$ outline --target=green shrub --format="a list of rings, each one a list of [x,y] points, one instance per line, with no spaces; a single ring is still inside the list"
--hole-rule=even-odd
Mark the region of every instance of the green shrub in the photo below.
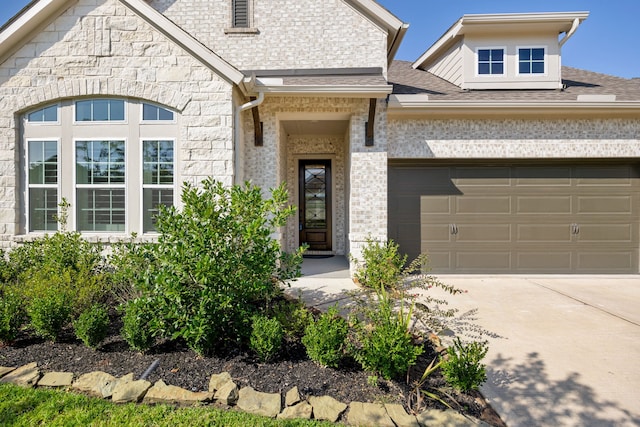
[[[23,304],[25,303],[19,293],[7,286],[0,286],[0,342],[11,342],[16,338],[20,328],[26,320],[26,315]]]
[[[258,356],[262,362],[266,362],[272,359],[277,353],[281,347],[283,338],[283,329],[277,319],[257,315],[252,317],[252,331],[250,337],[250,347]]]
[[[349,330],[347,321],[343,318],[339,316],[338,310],[335,306],[330,308],[327,312],[321,315],[318,320],[309,324],[306,329],[302,341],[310,358],[321,365],[331,367],[337,367],[344,354],[345,344],[346,339]]]
[[[107,334],[109,325],[109,318],[107,310],[104,306],[96,304],[83,312],[74,323],[74,326],[76,337],[82,341],[87,346],[91,348],[95,348],[103,341]]]
[[[282,326],[283,332],[290,337],[303,337],[306,327],[312,322],[313,318],[303,301],[299,299],[294,301],[283,299],[273,305],[270,311],[272,315]]]
[[[227,343],[247,342],[250,334],[250,320],[253,315],[266,309],[270,300],[281,293],[279,283],[300,274],[301,251],[291,255],[282,251],[278,241],[272,238],[273,231],[283,226],[294,211],[294,207],[285,207],[288,199],[284,184],[272,191],[271,199],[263,199],[261,189],[251,185],[227,187],[208,178],[199,189],[185,183],[182,193],[182,210],[175,208],[162,209],[157,218],[158,243],[147,247],[149,258],[154,260],[138,279],[142,284],[142,295],[149,299],[155,317],[151,327],[155,334],[173,339],[183,338],[188,346],[199,354],[204,354]]]
[[[142,352],[148,350],[154,343],[154,337],[150,326],[153,316],[148,300],[144,298],[138,298],[128,301],[123,307],[124,312],[123,319],[123,326],[121,332],[122,337],[128,344],[130,348]]]
[[[362,263],[356,260],[356,270],[354,274],[355,279],[363,286],[376,290],[381,288],[392,289],[400,285],[403,277],[403,269],[407,260],[407,256],[399,254],[399,246],[391,240],[382,243],[378,241],[368,238],[366,244],[362,250]]]
[[[55,341],[59,336],[63,328],[69,323],[71,316],[71,298],[69,293],[54,284],[52,287],[43,290],[38,298],[34,298],[29,301],[27,307],[27,312],[29,316],[31,326],[38,335],[46,339]]]
[[[447,357],[442,359],[441,367],[443,375],[448,384],[459,390],[465,391],[476,390],[486,381],[486,374],[485,365],[481,363],[482,359],[486,356],[488,349],[486,342],[474,342],[463,345],[460,339],[456,338],[452,347],[447,348]]]
[[[413,344],[413,338],[408,329],[412,315],[412,305],[407,311],[403,300],[400,304],[400,309],[398,313],[394,312],[392,300],[382,287],[377,294],[377,302],[365,310],[364,315],[365,320],[359,323],[357,329],[357,342],[354,356],[366,372],[378,373],[385,379],[396,378],[406,373],[409,367],[415,364],[417,358],[423,351],[423,346]]]

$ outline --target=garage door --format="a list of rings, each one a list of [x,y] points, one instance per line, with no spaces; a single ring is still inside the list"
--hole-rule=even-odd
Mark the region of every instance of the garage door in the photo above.
[[[496,164],[488,166],[474,164],[434,165],[398,162],[389,165],[389,237],[399,243],[402,251],[414,257],[421,252],[428,252],[434,272],[448,273],[638,273],[639,245],[640,170],[636,164]]]

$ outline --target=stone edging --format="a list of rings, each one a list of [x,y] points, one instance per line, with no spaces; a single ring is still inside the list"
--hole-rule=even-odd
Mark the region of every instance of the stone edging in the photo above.
[[[198,403],[214,403],[230,406],[249,413],[280,419],[314,419],[335,422],[344,414],[342,421],[349,425],[407,427],[455,425],[460,427],[471,426],[489,426],[482,421],[465,417],[453,411],[428,410],[416,416],[408,414],[400,404],[389,404],[352,402],[348,405],[328,396],[311,396],[306,400],[301,399],[297,386],[289,390],[284,397],[284,406],[281,393],[264,393],[256,391],[250,387],[239,388],[227,372],[212,375],[207,392],[194,392],[166,384],[162,379],[153,384],[143,379],[135,380],[132,373],[117,378],[105,372],[97,371],[81,375],[74,380],[75,374],[68,372],[54,372],[42,373],[35,362],[16,368],[0,366],[0,383],[10,383],[25,387],[53,387],[82,392],[118,403],[134,402],[191,405]]]

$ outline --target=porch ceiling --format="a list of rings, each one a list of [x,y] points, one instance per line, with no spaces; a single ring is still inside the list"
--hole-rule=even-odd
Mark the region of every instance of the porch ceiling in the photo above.
[[[285,131],[288,135],[334,135],[343,136],[347,131],[349,124],[349,122],[345,120],[282,120],[282,124]]]

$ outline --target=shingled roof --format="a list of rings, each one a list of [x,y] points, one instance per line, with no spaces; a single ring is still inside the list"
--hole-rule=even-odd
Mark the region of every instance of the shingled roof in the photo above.
[[[562,81],[565,86],[564,90],[474,90],[466,91],[451,83],[426,71],[412,68],[412,62],[395,60],[389,68],[388,73],[388,82],[393,85],[393,94],[427,94],[430,100],[453,101],[463,100],[480,101],[575,101],[578,95],[615,95],[617,101],[640,101],[640,78],[629,79],[568,67],[562,67]]]

